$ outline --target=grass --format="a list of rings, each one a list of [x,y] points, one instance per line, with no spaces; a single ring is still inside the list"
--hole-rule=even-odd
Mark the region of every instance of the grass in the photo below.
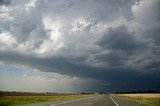
[[[90,96],[94,96],[92,95],[60,95],[56,96],[6,96],[0,97],[0,106],[15,106],[24,104],[33,103],[43,102],[48,101],[52,101],[65,100],[69,99],[80,98]]]
[[[128,99],[133,100],[141,104],[144,104],[146,106],[160,106],[160,94],[118,94],[116,95],[121,96]]]

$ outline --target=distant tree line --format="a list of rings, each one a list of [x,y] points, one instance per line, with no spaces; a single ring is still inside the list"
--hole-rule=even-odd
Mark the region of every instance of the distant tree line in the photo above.
[[[126,92],[123,91],[115,92],[115,94],[124,94],[137,93],[160,93],[160,90],[135,90],[131,91],[124,91]]]

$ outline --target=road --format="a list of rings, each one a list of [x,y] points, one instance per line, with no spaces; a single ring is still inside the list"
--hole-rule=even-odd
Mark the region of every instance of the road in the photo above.
[[[144,106],[142,105],[141,105],[133,101],[130,101],[130,100],[115,96],[111,95],[99,95],[97,96],[84,98],[71,100],[60,101],[54,102],[50,102],[38,103],[34,104],[22,105],[25,106]]]

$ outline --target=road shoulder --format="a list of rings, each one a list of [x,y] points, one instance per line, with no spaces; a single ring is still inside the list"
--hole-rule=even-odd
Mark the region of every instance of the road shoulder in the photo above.
[[[145,106],[141,104],[140,104],[135,101],[125,98],[118,96],[114,94],[109,95],[121,106]]]

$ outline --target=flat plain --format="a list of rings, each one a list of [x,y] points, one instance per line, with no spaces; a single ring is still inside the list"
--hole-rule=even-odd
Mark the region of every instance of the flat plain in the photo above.
[[[138,94],[117,94],[115,95],[123,97],[127,99],[133,100],[141,104],[143,104],[147,106],[160,106],[160,93],[142,93]]]
[[[32,103],[36,103],[48,101],[53,101],[68,100],[73,99],[86,97],[93,96],[93,94],[62,94],[46,93],[27,93],[11,92],[4,92],[6,93],[2,92],[4,93],[0,93],[0,106],[14,106],[26,104]]]

